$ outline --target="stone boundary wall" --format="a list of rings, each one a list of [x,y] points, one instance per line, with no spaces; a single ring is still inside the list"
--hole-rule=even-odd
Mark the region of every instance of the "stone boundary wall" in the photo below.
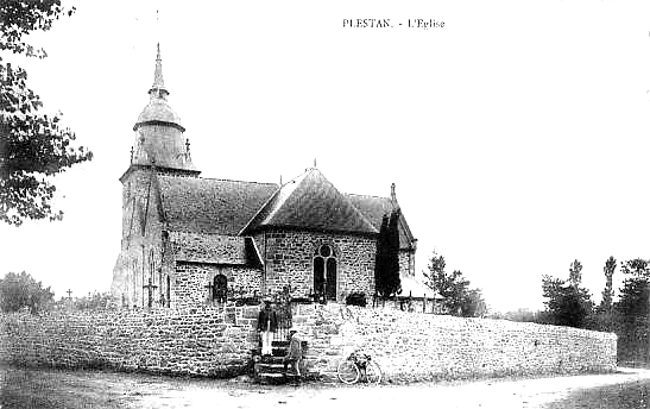
[[[309,345],[307,364],[311,369],[331,378],[335,377],[338,363],[356,349],[368,352],[379,363],[387,379],[405,381],[546,374],[613,371],[616,367],[617,337],[613,334],[555,326],[487,319],[471,319],[429,314],[403,312],[390,308],[372,308],[348,307],[332,304],[328,305],[297,305],[293,322]]]
[[[428,314],[404,312],[389,308],[375,308],[347,307],[341,304],[293,304],[293,321],[302,339],[308,342],[306,369],[335,380],[337,364],[355,349],[361,349],[371,354],[380,365],[387,380],[406,381],[521,375],[613,371],[616,367],[617,335],[571,328],[487,319],[470,319]],[[104,367],[127,371],[136,370],[167,374],[225,377],[241,374],[251,366],[251,350],[257,346],[256,322],[258,307],[231,307],[223,309],[214,307],[180,310],[169,309],[102,312],[51,313],[40,317],[23,314],[0,315],[0,361],[32,366],[39,365],[76,368],[83,367]]]
[[[33,316],[27,313],[0,315],[0,361],[28,366],[44,366],[78,368],[108,368],[127,371],[142,371],[167,374],[224,377],[237,375],[247,370],[250,363],[251,350],[258,345],[258,334],[251,330],[257,320],[258,306],[247,307],[205,308],[178,310],[171,309],[106,311],[102,312],[55,312],[39,316]]]

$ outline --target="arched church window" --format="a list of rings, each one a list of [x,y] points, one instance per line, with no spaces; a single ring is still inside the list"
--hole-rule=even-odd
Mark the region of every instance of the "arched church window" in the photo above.
[[[227,298],[227,286],[228,284],[226,276],[222,274],[219,274],[214,277],[213,284],[213,300],[221,303],[226,302]]]
[[[328,244],[324,244],[317,248],[314,255],[313,264],[313,284],[314,292],[317,298],[323,300],[337,300],[337,260],[336,255],[332,246]]]

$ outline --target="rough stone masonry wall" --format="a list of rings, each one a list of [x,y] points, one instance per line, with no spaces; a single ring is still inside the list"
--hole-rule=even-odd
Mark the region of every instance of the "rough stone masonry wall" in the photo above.
[[[334,303],[324,305],[294,304],[294,324],[308,343],[306,364],[309,370],[333,379],[339,362],[355,349],[360,348],[370,353],[381,366],[387,380],[402,381],[461,378],[479,376],[525,375],[595,371],[612,371],[616,366],[617,339],[614,334],[543,325],[498,320],[457,318],[446,316],[402,312],[395,309],[347,307]],[[150,312],[138,310],[97,313],[53,314],[37,317],[26,314],[0,315],[0,362],[11,362],[21,364],[75,367],[106,366],[119,370],[141,370],[158,373],[223,377],[241,373],[250,362],[250,352],[258,343],[255,328],[258,307],[229,307],[224,310],[213,308],[188,309],[184,311],[161,309]]]
[[[118,300],[122,301],[130,307],[144,307],[148,301],[148,292],[142,287],[147,284],[149,277],[157,288],[153,295],[153,300],[157,303],[160,298],[160,292],[163,288],[160,282],[160,276],[157,272],[160,266],[165,274],[169,274],[171,265],[162,261],[162,224],[159,213],[159,197],[156,191],[156,183],[151,181],[155,176],[150,169],[139,168],[131,172],[123,182],[123,213],[121,250],[113,270],[113,280],[111,286],[111,293]]]
[[[242,373],[249,365],[251,349],[257,346],[258,336],[252,329],[257,319],[258,307],[201,308],[189,310],[155,309],[150,312],[139,310],[127,310],[104,312],[53,313],[38,317],[27,314],[0,315],[0,361],[29,366],[46,366],[75,368],[92,367],[110,368],[128,371],[135,370],[166,374],[224,377]]]
[[[265,258],[266,268],[266,291],[274,292],[281,290],[286,284],[296,289],[293,296],[307,296],[313,289],[313,272],[314,254],[321,245],[328,244],[333,247],[337,258],[337,299],[342,299],[347,294],[354,292],[363,292],[369,295],[374,294],[374,271],[376,244],[374,239],[351,235],[290,231],[275,231],[266,233],[266,246],[263,253]]]
[[[399,264],[400,275],[405,276],[414,276],[415,274],[414,263],[411,259],[415,257],[415,252],[406,250],[400,250],[398,254],[398,258]]]
[[[408,313],[391,309],[350,307],[331,304],[327,305],[297,305],[293,322],[309,345],[307,364],[314,370],[331,378],[335,377],[338,363],[359,347],[376,359],[388,379],[404,381],[498,376],[610,371],[616,368],[617,335],[572,328],[486,319],[470,319],[428,314]]]
[[[213,283],[214,277],[219,274],[224,274],[227,278],[229,287],[232,286],[238,291],[238,295],[247,296],[252,296],[255,291],[260,292],[260,288],[262,271],[256,269],[243,266],[226,266],[202,263],[189,263],[177,262],[175,280],[171,290],[172,306],[181,308],[203,306],[211,303],[211,296],[210,289],[206,287],[209,284]]]

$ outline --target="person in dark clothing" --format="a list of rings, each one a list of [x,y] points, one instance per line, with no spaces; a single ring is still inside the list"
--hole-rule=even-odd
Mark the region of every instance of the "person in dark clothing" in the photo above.
[[[277,315],[272,307],[270,298],[264,298],[264,306],[258,316],[258,322],[257,329],[260,334],[262,343],[262,348],[261,355],[272,355],[272,343],[273,335],[277,330]]]

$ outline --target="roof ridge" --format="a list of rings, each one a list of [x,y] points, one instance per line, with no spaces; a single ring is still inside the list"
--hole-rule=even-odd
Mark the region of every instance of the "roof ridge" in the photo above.
[[[246,224],[238,233],[241,236],[262,213],[281,192],[285,187],[292,183],[295,183],[298,178],[302,176],[307,174],[308,170],[296,176],[285,183],[278,185],[277,184],[277,188],[262,205]],[[268,214],[264,219],[268,218]],[[263,221],[258,221],[259,224]]]
[[[242,238],[244,237],[237,234],[216,233],[200,231],[182,230],[171,228],[167,228],[166,230],[171,233],[193,234],[197,235],[210,236],[218,236],[229,237]]]
[[[197,180],[209,180],[213,181],[236,182],[249,183],[253,184],[268,185],[278,186],[278,184],[274,182],[265,182],[251,181],[231,179],[221,178],[198,177]],[[188,178],[184,176],[170,175],[158,175],[161,177],[179,178],[183,178],[185,179]]]
[[[386,196],[381,196],[364,194],[348,193],[342,193],[349,196],[354,196],[367,197],[381,199],[390,199],[390,197]]]

